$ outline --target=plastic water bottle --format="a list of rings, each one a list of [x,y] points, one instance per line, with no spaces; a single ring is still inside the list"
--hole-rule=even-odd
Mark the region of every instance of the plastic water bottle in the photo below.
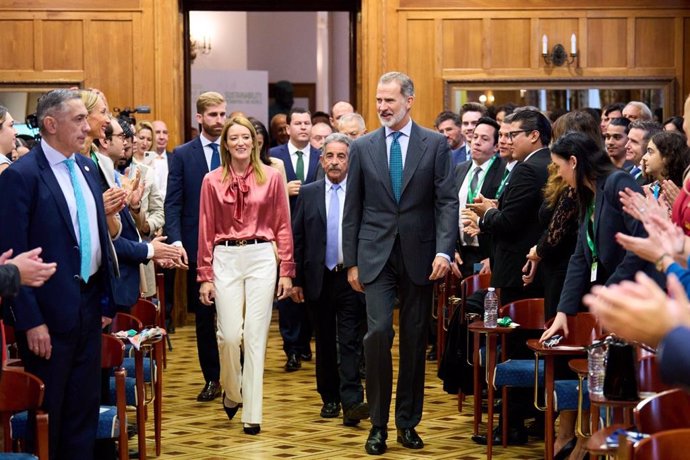
[[[490,287],[485,297],[484,302],[484,326],[487,327],[493,328],[497,326],[498,308],[498,300],[497,295],[494,287]]]
[[[605,369],[606,351],[600,341],[596,341],[591,345],[599,345],[589,350],[588,355],[588,384],[590,395],[595,395],[599,396],[603,395],[603,391],[605,374]]]

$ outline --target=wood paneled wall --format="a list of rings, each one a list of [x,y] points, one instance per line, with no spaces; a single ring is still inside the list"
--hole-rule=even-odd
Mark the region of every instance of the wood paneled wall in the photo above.
[[[679,112],[690,87],[690,4],[685,0],[575,0],[555,2],[548,0],[362,0],[362,11],[358,18],[358,49],[357,104],[372,128],[376,127],[375,94],[377,78],[386,71],[401,70],[412,75],[418,90],[413,115],[418,122],[429,126],[444,104],[445,81],[569,80],[607,78],[644,78],[673,79],[674,85],[672,109]],[[88,0],[0,0],[0,27],[4,38],[0,43],[0,83],[76,84],[103,89],[112,107],[151,105],[153,113],[139,118],[167,120],[171,133],[171,146],[182,141],[183,109],[183,26],[179,0]],[[550,47],[560,42],[569,50],[571,33],[577,34],[579,58],[577,66],[545,67],[541,54],[541,35],[548,34]]]
[[[412,115],[421,124],[431,126],[436,115],[444,108],[444,81],[541,81],[609,79],[673,79],[673,100],[668,106],[677,113],[682,112],[682,102],[690,90],[690,3],[682,0],[658,0],[654,2],[639,0],[585,0],[556,2],[545,0],[370,0],[363,0],[362,28],[361,98],[358,102],[372,128],[377,126],[375,111],[375,92],[377,79],[384,71],[399,70],[408,73],[415,82],[417,98]],[[545,65],[541,55],[542,35],[548,35],[550,49],[559,42],[570,52],[570,38],[573,33],[577,35],[578,63],[570,66],[554,67]]]
[[[0,0],[0,28],[3,32],[3,38],[0,42],[0,84],[18,86],[39,84],[43,87],[67,84],[101,89],[106,95],[111,109],[147,105],[151,107],[153,113],[136,116],[142,120],[162,119],[167,122],[171,134],[170,145],[174,146],[182,140],[183,80],[181,14],[176,0],[120,0],[116,2],[105,0],[80,1],[76,0]]]

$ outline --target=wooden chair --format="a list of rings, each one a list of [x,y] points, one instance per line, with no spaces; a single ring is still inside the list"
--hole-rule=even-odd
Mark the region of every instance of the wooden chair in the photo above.
[[[488,289],[491,282],[491,273],[487,274],[478,274],[467,277],[462,280],[460,284],[460,297],[459,308],[461,309],[459,319],[461,324],[466,325],[470,322],[466,319],[465,306],[467,298],[478,291]],[[475,389],[474,402],[475,400],[474,409],[476,411],[478,406],[481,411],[481,391],[477,395]],[[478,363],[469,362],[469,333],[468,331],[466,345],[466,356],[467,362],[471,367]],[[465,396],[462,392],[458,392],[458,411],[462,413],[462,406]],[[454,311],[449,311],[447,318],[449,322]],[[497,295],[500,303],[500,290],[497,289]],[[476,371],[478,374],[478,367]]]
[[[149,375],[143,378],[143,383],[149,385],[149,397],[145,399],[144,405],[154,404],[154,433],[155,439],[156,455],[159,456],[161,451],[162,415],[162,400],[163,390],[162,357],[165,343],[162,339],[154,343],[142,346],[140,350],[143,355],[148,357],[148,363]],[[139,299],[137,303],[132,307],[131,314],[143,324],[144,328],[158,326],[160,319],[160,309],[153,303],[145,299]],[[129,360],[125,359],[125,366],[131,368],[128,364]]]
[[[681,388],[676,388],[659,393],[640,402],[635,408],[633,412],[635,424],[639,432],[650,433],[655,433],[673,429],[690,428],[690,393]]]
[[[663,431],[653,434],[648,438],[638,442],[633,448],[633,454],[632,458],[635,460],[671,460],[688,458],[688,447],[687,442],[690,438],[690,428]]]
[[[487,443],[487,458],[491,460],[493,445],[494,400],[495,388],[501,387],[503,401],[502,405],[503,425],[502,441],[503,447],[507,447],[508,431],[508,402],[507,387],[531,387],[534,383],[533,379],[536,372],[543,368],[543,364],[539,364],[531,359],[516,359],[506,360],[507,352],[506,335],[514,331],[514,328],[499,327],[492,330],[487,329],[487,346],[486,350],[488,402]],[[519,324],[519,330],[543,330],[545,321],[544,316],[544,298],[533,298],[515,301],[500,308],[499,317],[509,316],[513,321]],[[496,362],[496,335],[501,335],[501,362],[493,367]]]
[[[21,448],[21,443],[17,440],[25,437],[29,418],[36,427],[34,438],[34,454],[41,460],[49,460],[49,448],[48,415],[41,408],[43,401],[45,386],[39,378],[23,370],[14,368],[5,368],[0,379],[0,417],[3,423],[4,439],[4,448],[6,452],[11,452],[13,447],[17,449]],[[11,419],[13,415],[19,413],[23,419],[23,433],[18,430],[11,430]]]
[[[437,342],[436,346],[437,354],[437,362],[440,366],[445,350],[449,323],[453,312],[460,302],[460,298],[456,296],[457,285],[458,279],[449,271],[443,281],[435,284],[435,290],[436,308],[434,312],[432,308],[432,318],[437,320]]]
[[[664,383],[661,378],[661,375],[656,358],[656,355],[644,355],[638,359],[638,390],[642,399],[647,393],[657,393],[671,389],[672,387]]]
[[[158,326],[166,329],[169,329],[167,322],[166,302],[165,293],[165,283],[164,274],[156,272],[156,284],[159,313],[159,322]],[[172,351],[173,349],[169,334],[166,334],[166,338],[167,348],[163,346],[163,367],[167,369],[167,350]]]
[[[587,312],[582,312],[572,316],[568,316],[567,321],[569,335],[560,342],[559,346],[552,348],[546,348],[536,339],[527,340],[527,346],[535,352],[535,358],[544,357],[544,375],[545,407],[541,407],[538,403],[538,392],[535,388],[535,406],[539,409],[545,411],[545,458],[553,458],[554,430],[554,361],[558,355],[568,357],[585,355],[584,346],[591,344],[598,337],[602,335],[602,330],[595,316]],[[553,320],[549,320],[544,327],[549,327]]]
[[[102,406],[99,419],[98,439],[109,439],[117,435],[118,441],[119,460],[129,460],[129,455],[126,410],[126,406],[125,383],[126,373],[123,367],[124,352],[125,348],[123,343],[114,336],[107,334],[102,334],[102,341],[101,366],[104,369],[114,369],[115,389],[116,398],[114,407]],[[105,415],[114,411],[116,414],[117,424],[117,431],[112,426],[112,417],[108,420]],[[107,425],[109,421],[111,426]]]

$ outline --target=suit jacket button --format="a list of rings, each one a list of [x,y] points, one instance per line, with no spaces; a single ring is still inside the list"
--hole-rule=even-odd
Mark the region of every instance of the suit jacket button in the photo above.
[[[82,278],[78,275],[74,275],[73,278],[76,281],[80,281],[81,279]]]
[[[73,249],[78,252],[80,248],[79,248],[78,244],[77,246],[74,246]]]

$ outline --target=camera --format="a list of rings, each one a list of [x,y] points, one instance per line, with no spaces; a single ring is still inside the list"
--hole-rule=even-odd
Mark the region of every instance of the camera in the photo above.
[[[116,107],[113,109],[119,119],[120,118],[127,120],[131,125],[136,125],[136,118],[132,115],[136,113],[151,113],[150,106],[143,105],[132,108],[126,107],[122,109]]]

